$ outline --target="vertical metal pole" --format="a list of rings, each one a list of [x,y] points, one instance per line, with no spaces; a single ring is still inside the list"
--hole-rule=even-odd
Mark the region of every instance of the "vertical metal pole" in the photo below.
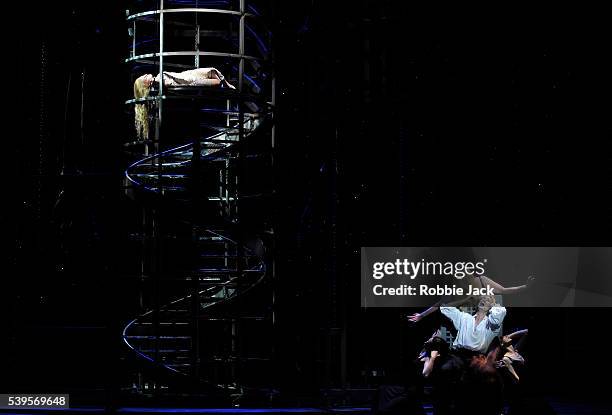
[[[271,93],[272,113],[273,121],[275,117],[276,103],[276,80],[274,74],[271,81]],[[275,122],[273,122],[271,130],[271,141],[272,159],[274,162],[274,152],[276,144]]]
[[[159,75],[160,79],[158,89],[159,93],[157,98],[158,112],[156,123],[156,127],[155,142],[154,146],[156,153],[159,153],[160,130],[162,122],[163,99],[164,87],[163,64],[164,56],[163,58],[164,48],[164,0],[160,0],[159,32],[159,39],[160,43],[159,52]],[[158,158],[159,167],[161,167],[161,160]]]
[[[244,106],[244,81],[245,29],[246,7],[245,0],[240,0],[239,43],[238,103],[238,142],[239,148],[234,186],[235,186],[233,194],[234,198],[234,212],[236,223],[240,224],[239,217],[240,186],[244,172],[244,161],[245,157],[244,126],[245,121]],[[243,271],[244,253],[244,238],[239,230],[236,247],[236,254],[235,267],[237,275]],[[239,334],[239,330],[236,318],[231,320],[231,352],[232,356],[238,357],[237,337]],[[234,382],[238,383],[236,370],[239,359],[235,359],[231,366],[231,376]]]
[[[224,174],[224,166],[223,166],[219,168],[219,191],[218,195],[219,199],[218,205],[219,209],[219,214],[222,218],[224,214],[224,209],[225,209],[223,205],[224,195],[224,188],[225,184],[224,179],[225,181]]]
[[[142,206],[141,211],[140,223],[141,237],[140,275],[139,282],[139,309],[144,311],[145,305],[145,292],[147,280],[147,273],[151,270],[147,270],[148,252],[148,228],[147,224],[148,212],[146,208]],[[132,27],[132,57],[136,57],[136,38],[137,34],[136,30],[137,26],[137,20],[134,17]],[[141,370],[137,374],[137,391],[143,391],[145,382]],[[144,155],[149,156],[149,144],[144,144]],[[145,101],[142,105],[148,105]],[[134,108],[139,104],[135,104]]]
[[[242,174],[244,165],[244,124],[245,120],[244,109],[244,69],[245,61],[244,57],[245,53],[245,27],[246,9],[245,0],[240,0],[240,9],[239,34],[239,70],[238,89],[239,93],[238,104],[239,115],[238,119],[239,127],[239,134],[238,138],[241,147],[238,156],[238,173],[236,176],[236,186],[234,194],[235,198],[235,211],[238,212],[239,194],[238,187],[242,178],[238,177]]]
[[[152,218],[152,231],[154,248],[152,262],[154,266],[154,303],[153,320],[155,337],[154,360],[158,364],[160,356],[159,349],[160,344],[159,339],[160,332],[159,315],[160,300],[161,266],[160,258],[161,254],[160,225],[159,221],[160,215],[159,208],[153,207]],[[162,125],[163,95],[163,86],[164,82],[163,71],[164,31],[164,0],[160,0],[159,13],[159,74],[160,78],[159,82],[157,102],[158,108],[156,121],[154,151],[158,155],[160,151],[160,134]],[[158,182],[158,189],[162,194],[162,160],[160,156],[156,157]],[[159,392],[157,382],[153,382],[153,389],[154,394]]]
[[[194,60],[194,67],[199,69],[200,65],[200,58],[199,54],[200,50],[200,25],[196,23],[195,36],[195,52],[196,52]],[[197,12],[196,14],[196,19],[197,17]]]
[[[192,311],[191,322],[192,326],[191,363],[192,374],[195,379],[200,378],[200,367],[201,361],[200,357],[199,324],[200,300],[199,298],[200,284],[200,275],[195,272],[192,276]],[[201,142],[200,135],[201,131],[198,127],[198,133],[194,138],[192,146],[192,178],[191,182],[192,214],[192,229],[193,240],[197,247],[198,232],[194,224],[199,214],[201,198],[205,195],[200,193],[199,184],[198,180],[202,174],[201,169]],[[196,11],[195,16],[196,21],[195,34],[195,45],[194,67],[199,69],[200,65],[200,27],[198,23],[198,14]],[[196,123],[199,123],[199,107],[194,101],[193,106],[195,115]],[[196,8],[200,7],[198,1],[196,0]]]
[[[132,43],[132,57],[135,57],[136,55],[136,19],[133,19],[133,25],[132,38],[133,36]]]
[[[154,207],[152,214],[151,222],[154,248],[151,252],[154,256],[149,258],[153,265],[153,308],[152,318],[154,337],[154,362],[159,364],[160,360],[160,281],[159,250],[160,252],[159,227],[158,219],[159,213]],[[157,379],[152,380],[153,393],[157,393],[158,391]]]
[[[148,245],[147,209],[143,207],[141,210],[142,215],[140,219],[141,231],[141,247],[140,270],[141,272],[139,288],[140,292],[139,303],[139,310],[144,310],[145,306],[145,291],[147,287],[147,273]],[[141,370],[138,373],[138,380],[137,387],[139,391],[144,391],[144,381]]]
[[[191,350],[191,369],[193,377],[197,380],[200,376],[200,365],[201,361],[200,357],[199,324],[200,300],[199,298],[200,284],[200,274],[193,273],[191,279],[192,286],[191,299],[191,335],[192,339]],[[200,137],[196,136],[193,143],[191,188],[192,210],[192,241],[197,247],[198,235],[197,227],[194,224],[198,216],[200,209],[200,200],[204,195],[200,193],[199,184],[198,180],[201,175],[201,146]]]
[[[271,86],[271,102],[272,122],[270,142],[272,183],[272,190],[276,190],[277,185],[275,180],[276,158],[276,134],[275,130],[276,118],[276,82],[275,73],[272,73]],[[276,340],[277,318],[277,289],[278,285],[277,276],[277,265],[274,254],[271,259],[272,298],[271,300],[272,304],[272,335],[273,335],[272,350],[273,357],[277,359],[278,347],[278,341]],[[277,235],[275,231],[276,227],[273,219],[270,231],[271,236],[273,253],[277,251]],[[274,68],[273,62],[274,58],[273,49],[273,45],[269,44],[271,57],[270,67]],[[275,376],[273,379],[276,380]]]
[[[243,92],[244,68],[245,40],[245,19],[246,15],[245,10],[245,0],[240,0],[240,9],[239,34],[239,50],[238,52],[240,56],[239,65],[239,87],[238,89],[241,95]],[[240,100],[240,106],[242,103],[242,96]],[[240,115],[243,115],[242,110],[240,110]],[[242,140],[242,135],[240,137]]]

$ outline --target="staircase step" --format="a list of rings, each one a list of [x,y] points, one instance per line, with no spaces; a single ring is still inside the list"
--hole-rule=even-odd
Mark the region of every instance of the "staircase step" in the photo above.
[[[204,359],[208,361],[221,362],[227,362],[227,363],[240,361],[241,362],[264,362],[273,360],[269,357],[250,357],[228,356],[224,357],[220,356],[214,356],[206,359]]]
[[[227,254],[211,254],[203,253],[199,255],[202,258],[228,258],[232,259],[241,258],[258,258],[258,256],[254,255],[248,255],[250,254],[245,255]]]
[[[260,272],[262,271],[259,267],[257,268],[248,268],[240,270],[233,268],[235,269],[221,268],[200,268],[195,271],[201,273],[226,274],[247,273],[256,272]]]
[[[219,236],[215,236],[203,235],[198,237],[198,240],[203,241],[211,241],[228,242],[228,243],[231,241],[229,241],[225,238]]]
[[[126,335],[125,338],[130,339],[141,339],[154,340],[157,338],[164,340],[178,340],[176,339],[185,340],[191,340],[193,336],[167,336],[135,335]]]
[[[200,320],[207,321],[211,321],[232,322],[241,320],[258,321],[264,321],[268,319],[265,317],[212,317],[202,316],[198,319]]]

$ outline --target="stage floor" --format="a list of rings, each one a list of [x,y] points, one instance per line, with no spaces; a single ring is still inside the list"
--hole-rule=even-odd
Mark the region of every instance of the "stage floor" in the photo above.
[[[365,415],[371,413],[371,408],[363,406],[352,406],[327,408],[307,407],[252,408],[224,408],[170,407],[148,407],[126,406],[115,409],[114,413],[134,415],[173,414],[216,415],[222,414],[251,415],[281,415],[285,414],[324,415]],[[591,400],[574,400],[561,397],[549,397],[543,399],[549,406],[551,413],[559,415],[612,415],[612,404],[603,400],[595,402]],[[104,407],[83,406],[66,409],[24,409],[20,410],[10,409],[0,409],[0,414],[37,415],[51,414],[55,415],[66,414],[103,414],[108,412]],[[427,415],[432,415],[433,408],[427,404],[423,406]]]
[[[325,409],[319,408],[166,408],[122,407],[114,411],[119,414],[141,415],[158,414],[168,414],[172,413],[181,414],[211,415],[224,414],[265,414],[269,415],[286,414],[329,415],[333,414],[352,415],[364,415],[370,412],[370,408],[362,407],[346,407]],[[612,415],[612,406],[608,403],[602,403],[572,402],[552,398],[547,400],[556,415]],[[52,414],[56,415],[63,414],[100,414],[107,413],[105,409],[100,407],[78,407],[76,408],[51,410],[47,409],[34,410],[30,409],[18,410],[12,410],[0,409],[0,413],[22,415],[30,414],[37,415]],[[432,406],[423,406],[427,414],[432,415]]]

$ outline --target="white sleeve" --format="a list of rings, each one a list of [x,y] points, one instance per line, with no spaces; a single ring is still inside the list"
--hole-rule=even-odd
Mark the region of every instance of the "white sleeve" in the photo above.
[[[490,310],[488,317],[488,328],[494,331],[498,331],[501,327],[501,326],[506,314],[506,309],[501,306],[493,306]]]
[[[456,329],[459,329],[462,316],[462,313],[458,308],[454,307],[447,307],[441,306],[440,309],[441,313],[447,317],[451,320]]]

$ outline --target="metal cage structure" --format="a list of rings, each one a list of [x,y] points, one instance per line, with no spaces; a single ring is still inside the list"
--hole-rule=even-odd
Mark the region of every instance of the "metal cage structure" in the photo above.
[[[271,37],[260,5],[244,0],[144,0],[134,2],[126,13],[130,39],[129,54],[125,61],[134,82],[141,74],[150,73],[155,79],[146,96],[125,100],[126,107],[132,115],[137,106],[144,106],[148,112],[149,135],[138,139],[133,128],[124,146],[130,161],[125,171],[125,191],[136,207],[135,231],[130,234],[137,253],[138,313],[124,325],[122,336],[127,349],[132,387],[136,393],[159,393],[184,388],[214,391],[240,396],[246,388],[262,388],[272,381],[261,373],[271,373],[273,313],[273,259],[269,252],[274,239],[273,221],[266,208],[274,194],[273,176],[275,83],[272,68]],[[188,83],[167,85],[166,77],[181,71],[214,67],[227,81],[214,86]]]

